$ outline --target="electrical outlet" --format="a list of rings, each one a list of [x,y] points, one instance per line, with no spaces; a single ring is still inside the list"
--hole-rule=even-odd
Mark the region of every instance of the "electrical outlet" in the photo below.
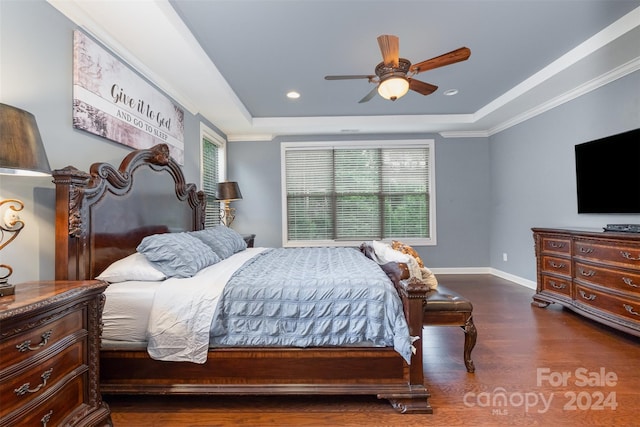
[[[504,254],[503,252],[502,258],[503,256],[503,261],[506,262],[508,261],[508,256],[506,252]]]

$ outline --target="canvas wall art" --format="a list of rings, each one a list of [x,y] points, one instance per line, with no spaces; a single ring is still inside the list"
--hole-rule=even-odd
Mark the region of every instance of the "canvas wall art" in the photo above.
[[[169,98],[86,34],[76,29],[74,33],[73,66],[73,127],[137,149],[147,149],[159,143],[168,143],[172,157],[180,164],[184,164],[184,111]]]

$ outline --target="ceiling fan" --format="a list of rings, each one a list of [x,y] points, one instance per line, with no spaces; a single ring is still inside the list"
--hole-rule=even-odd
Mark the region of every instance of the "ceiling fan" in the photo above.
[[[367,102],[375,96],[376,92],[386,99],[394,101],[403,96],[411,89],[423,95],[428,95],[436,91],[438,87],[434,85],[412,78],[417,74],[429,70],[467,60],[470,56],[471,52],[469,48],[463,47],[433,58],[412,65],[410,61],[399,57],[399,37],[392,35],[379,35],[377,40],[384,60],[375,67],[375,75],[333,75],[325,76],[325,80],[367,79],[371,83],[376,83],[376,87],[358,102],[360,103]]]

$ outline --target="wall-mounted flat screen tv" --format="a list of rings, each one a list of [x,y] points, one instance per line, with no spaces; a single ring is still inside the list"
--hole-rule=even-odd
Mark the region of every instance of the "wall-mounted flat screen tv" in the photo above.
[[[578,213],[631,214],[640,213],[640,128],[593,141],[582,143],[575,146],[575,153],[577,188]]]

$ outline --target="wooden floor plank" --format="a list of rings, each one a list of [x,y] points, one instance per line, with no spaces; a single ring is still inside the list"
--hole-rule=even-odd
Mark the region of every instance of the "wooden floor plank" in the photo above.
[[[367,396],[346,397],[326,396],[198,397],[178,396],[103,396],[112,409],[112,419],[116,427],[257,426],[473,426],[532,425],[547,426],[604,425],[627,426],[639,425],[638,406],[640,399],[640,339],[614,330],[554,305],[544,308],[531,306],[532,290],[491,275],[438,275],[440,282],[471,300],[474,306],[474,318],[478,331],[478,341],[472,355],[476,368],[475,374],[466,373],[463,361],[463,331],[456,327],[429,327],[424,330],[424,363],[426,384],[431,393],[432,415],[398,415],[386,401]],[[594,384],[603,370],[609,377],[609,385]],[[564,372],[567,380],[560,380]]]

